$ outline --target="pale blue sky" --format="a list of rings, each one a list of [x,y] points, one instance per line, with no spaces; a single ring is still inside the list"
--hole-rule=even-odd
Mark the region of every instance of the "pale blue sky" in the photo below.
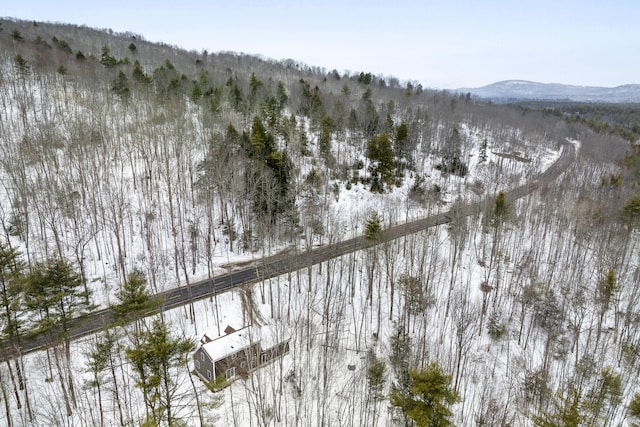
[[[161,41],[191,50],[232,51],[263,55],[275,59],[290,58],[331,70],[362,71],[419,81],[426,87],[437,88],[476,87],[502,80],[517,79],[580,85],[609,86],[640,82],[640,0],[593,1],[589,0],[547,0],[407,1],[346,1],[328,0],[317,2],[263,0],[155,1],[123,1],[95,2],[71,0],[15,1],[6,0],[0,10],[1,16],[30,20],[70,23],[137,33],[152,41]]]

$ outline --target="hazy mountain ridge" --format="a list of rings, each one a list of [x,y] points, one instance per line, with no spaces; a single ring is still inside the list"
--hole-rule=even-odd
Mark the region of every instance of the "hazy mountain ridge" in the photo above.
[[[511,102],[525,100],[565,101],[584,102],[617,103],[640,103],[640,84],[628,84],[615,87],[600,87],[569,85],[554,83],[543,83],[520,80],[509,80],[498,82],[477,88],[461,88],[454,91],[460,93],[469,93],[473,96],[499,102]]]

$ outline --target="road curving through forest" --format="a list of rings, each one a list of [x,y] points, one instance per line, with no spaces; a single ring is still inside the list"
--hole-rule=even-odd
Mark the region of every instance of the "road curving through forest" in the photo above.
[[[152,315],[159,311],[171,309],[218,294],[238,287],[292,272],[381,243],[399,238],[450,222],[451,218],[450,210],[420,219],[384,229],[381,238],[373,241],[360,236],[286,256],[278,255],[257,260],[259,264],[236,271],[162,292],[153,296],[158,303],[158,309],[147,314]],[[513,202],[554,181],[569,167],[576,157],[576,146],[570,142],[564,142],[562,146],[560,157],[533,181],[504,192],[506,201]],[[66,339],[75,340],[96,333],[115,323],[116,319],[113,309],[109,308],[87,314],[72,321]],[[7,341],[0,343],[0,360],[4,360],[45,348],[55,341],[50,339],[52,334],[50,330],[47,335],[41,334],[29,337],[21,337],[20,345],[11,344]],[[486,205],[495,199],[491,197],[482,201],[455,206],[459,215],[468,216],[480,213]]]

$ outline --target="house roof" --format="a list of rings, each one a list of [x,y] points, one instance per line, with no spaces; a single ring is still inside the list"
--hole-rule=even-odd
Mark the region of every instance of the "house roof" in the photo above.
[[[279,331],[273,326],[248,326],[238,329],[228,326],[224,329],[225,335],[212,339],[206,332],[201,340],[202,345],[201,347],[209,356],[213,362],[221,360],[237,352],[248,348],[253,344],[260,343],[263,350],[270,348],[281,343],[289,341],[290,336]]]
[[[203,350],[209,355],[213,362],[220,360],[249,347],[251,344],[259,342],[259,335],[253,332],[250,326],[234,331],[220,337],[212,340],[202,345]]]

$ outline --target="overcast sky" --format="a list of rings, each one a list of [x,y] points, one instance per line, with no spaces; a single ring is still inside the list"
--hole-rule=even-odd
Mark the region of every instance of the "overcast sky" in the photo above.
[[[365,1],[329,0],[310,2],[283,0],[130,1],[115,0],[95,2],[84,0],[6,0],[0,9],[0,15],[27,20],[70,23],[137,33],[152,41],[161,41],[191,50],[230,51],[257,54],[276,59],[293,59],[329,70],[368,72],[385,76],[393,75],[401,80],[415,80],[430,88],[478,87],[501,80],[516,79],[593,86],[613,86],[640,82],[640,0],[634,0],[485,0]]]

